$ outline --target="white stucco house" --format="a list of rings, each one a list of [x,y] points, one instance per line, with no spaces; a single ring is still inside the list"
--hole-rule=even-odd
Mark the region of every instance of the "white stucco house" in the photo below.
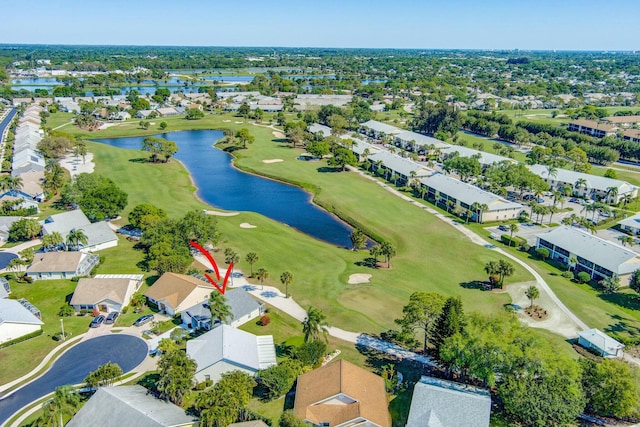
[[[258,317],[264,313],[264,304],[256,300],[243,288],[227,289],[224,295],[227,305],[231,308],[232,318],[227,324],[233,327],[238,327],[247,322]],[[205,301],[188,308],[181,312],[182,321],[188,328],[210,330],[211,328],[211,314],[208,303]]]
[[[82,278],[78,282],[70,303],[77,312],[84,312],[96,310],[100,312],[109,313],[114,311],[121,312],[122,308],[128,305],[132,296],[139,288],[142,282],[143,274],[123,275],[117,275],[99,275],[94,278]]]
[[[91,254],[82,252],[48,252],[46,253],[39,253],[35,254],[32,264],[26,269],[26,274],[34,280],[45,280],[68,279],[79,276],[88,276],[91,271],[99,262],[99,256],[95,254]]]
[[[80,250],[83,252],[93,252],[108,248],[117,246],[118,242],[118,237],[105,221],[92,223],[80,209],[53,215],[45,219],[42,224],[42,236],[56,232],[60,233],[65,243],[69,233],[73,230],[82,230],[87,238],[87,244],[81,245]]]
[[[0,344],[9,341],[19,338],[23,336],[37,331],[41,329],[43,322],[37,317],[27,308],[17,300],[2,298],[0,301]]]

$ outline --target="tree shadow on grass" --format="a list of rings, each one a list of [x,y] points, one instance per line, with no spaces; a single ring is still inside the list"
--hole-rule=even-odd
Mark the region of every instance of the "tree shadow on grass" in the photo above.
[[[624,293],[600,293],[599,297],[603,300],[627,309],[640,310],[640,300],[637,295]]]
[[[378,268],[378,264],[376,260],[372,257],[368,257],[364,259],[364,260],[353,263],[357,266],[372,268],[376,269]]]
[[[317,171],[321,173],[329,173],[340,172],[341,169],[339,168],[334,168],[326,166],[324,166],[317,168]]]
[[[490,285],[488,289],[486,283],[483,281],[474,280],[474,281],[463,282],[459,283],[460,286],[466,289],[490,290],[491,289]]]
[[[239,150],[244,149],[244,147],[240,146],[231,145],[224,148],[223,151],[227,152],[228,153],[232,153]]]
[[[636,322],[635,319],[626,318],[619,315],[609,315],[615,322],[608,327],[604,328],[604,332],[610,334],[615,335],[626,334],[636,340],[640,340],[640,328],[635,326],[630,325],[630,323]]]
[[[150,163],[148,158],[133,158],[129,159],[129,162],[138,163]]]

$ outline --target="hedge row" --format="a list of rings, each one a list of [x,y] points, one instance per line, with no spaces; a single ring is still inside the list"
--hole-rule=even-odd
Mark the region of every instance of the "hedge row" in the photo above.
[[[42,329],[39,330],[15,339],[0,344],[0,349],[2,349],[10,346],[27,340],[38,336],[42,335],[43,331]]]

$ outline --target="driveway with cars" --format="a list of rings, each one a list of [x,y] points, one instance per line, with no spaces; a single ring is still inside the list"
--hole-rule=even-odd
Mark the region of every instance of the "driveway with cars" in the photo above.
[[[144,340],[131,335],[119,334],[110,334],[84,341],[72,347],[56,360],[48,371],[37,379],[5,397],[0,399],[0,425],[10,418],[14,413],[25,405],[55,390],[58,386],[81,383],[88,374],[107,362],[117,363],[125,373],[137,366],[147,357],[148,347]]]

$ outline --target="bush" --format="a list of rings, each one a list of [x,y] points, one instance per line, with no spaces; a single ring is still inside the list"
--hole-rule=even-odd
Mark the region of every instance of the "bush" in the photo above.
[[[263,315],[258,322],[260,326],[266,326],[270,324],[270,317],[267,315]]]
[[[570,271],[565,271],[560,275],[563,277],[568,279],[572,279],[573,277],[573,273]]]
[[[302,371],[302,365],[296,360],[286,359],[279,364],[271,367],[265,370],[259,371],[258,376],[260,382],[265,389],[265,397],[270,400],[277,398],[288,392],[292,387],[297,377]]]
[[[7,342],[0,344],[0,349],[5,348],[10,346],[27,340],[38,336],[42,335],[43,332],[41,328],[40,330],[31,333]]]
[[[583,271],[580,271],[576,276],[577,281],[580,283],[588,283],[591,279],[590,275],[587,273]]]
[[[304,366],[308,366],[315,367],[319,366],[323,359],[326,353],[327,349],[327,345],[322,341],[311,341],[303,344],[294,351],[294,358],[300,361]]]
[[[502,234],[501,237],[501,241],[506,245],[515,247],[519,247],[522,244],[527,242],[524,238],[518,236],[514,236],[513,239],[510,235],[506,234]]]
[[[544,248],[537,248],[536,250],[536,254],[540,259],[545,260],[550,256],[550,253],[548,249]]]
[[[520,251],[527,252],[531,249],[531,246],[526,242],[521,242],[518,247]]]
[[[292,410],[288,410],[283,412],[279,420],[279,427],[305,427],[305,422],[297,417]]]
[[[124,306],[121,311],[122,311],[122,314],[126,314],[128,312],[129,308],[128,304],[127,306]]]
[[[75,311],[73,307],[69,305],[63,305],[60,309],[58,313],[59,318],[60,317],[69,317],[74,315]]]

